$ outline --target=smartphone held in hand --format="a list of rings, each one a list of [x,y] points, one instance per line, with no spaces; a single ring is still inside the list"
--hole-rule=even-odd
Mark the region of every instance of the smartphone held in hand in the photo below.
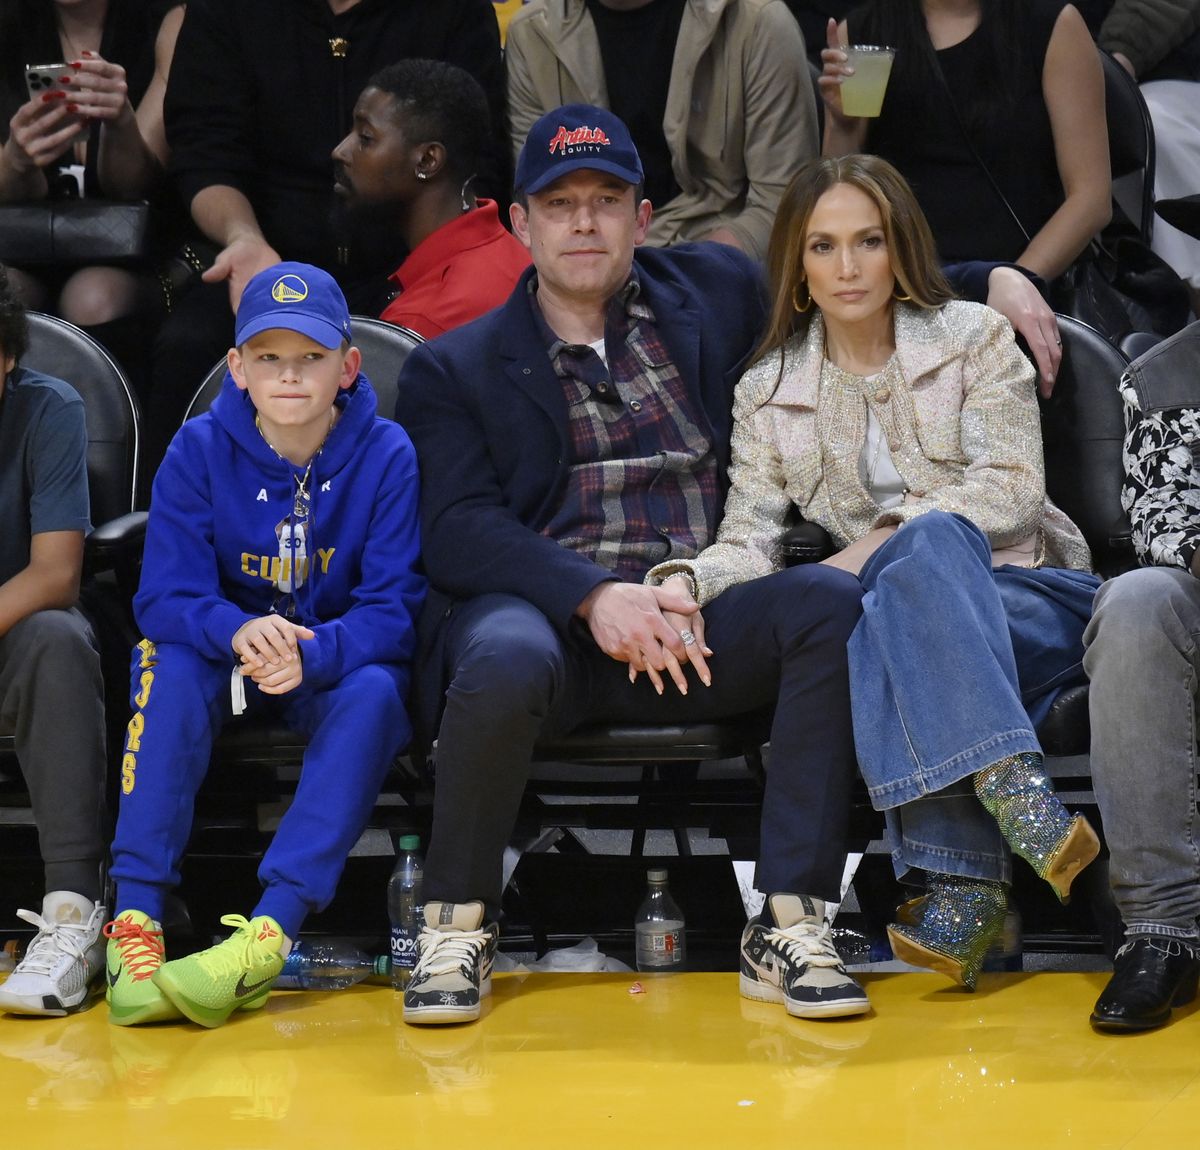
[[[70,94],[70,87],[67,81],[76,73],[69,63],[54,63],[52,64],[28,64],[25,68],[26,85],[30,100],[37,101],[54,91]],[[85,136],[87,131],[86,117],[74,116],[80,128],[74,140]]]

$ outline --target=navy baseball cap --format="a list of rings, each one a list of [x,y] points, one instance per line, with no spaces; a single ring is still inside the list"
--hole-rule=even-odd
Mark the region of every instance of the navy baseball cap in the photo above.
[[[252,337],[270,329],[288,329],[307,336],[322,346],[332,350],[351,340],[350,314],[344,295],[336,282],[328,273],[312,265],[296,262],[281,262],[255,275],[246,286],[237,311],[235,343],[239,347]]]
[[[582,169],[596,170],[613,175],[632,185],[642,184],[644,177],[642,164],[629,132],[622,120],[608,110],[586,104],[573,104],[561,107],[542,116],[530,129],[518,158],[514,185],[517,193],[534,194],[567,173]]]

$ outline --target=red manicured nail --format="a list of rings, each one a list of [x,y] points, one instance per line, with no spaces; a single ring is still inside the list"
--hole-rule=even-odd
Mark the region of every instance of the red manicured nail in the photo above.
[[[43,94],[42,98],[42,102],[52,102],[56,100],[65,99],[67,95],[65,92],[57,91],[54,91]]]
[[[77,61],[72,61],[70,65],[73,69],[77,70],[81,69],[81,63]]]
[[[75,113],[78,109],[78,105],[74,103],[68,103],[66,106],[68,112]]]
[[[60,83],[64,85],[69,85],[71,82],[71,78],[67,76],[62,76],[59,80]]]

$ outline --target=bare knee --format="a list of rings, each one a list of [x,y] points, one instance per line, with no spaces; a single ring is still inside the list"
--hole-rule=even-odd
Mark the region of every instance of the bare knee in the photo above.
[[[134,310],[137,302],[137,280],[131,273],[117,268],[101,267],[88,267],[75,272],[64,284],[59,301],[59,314],[69,322],[84,327],[97,326],[127,315]]]

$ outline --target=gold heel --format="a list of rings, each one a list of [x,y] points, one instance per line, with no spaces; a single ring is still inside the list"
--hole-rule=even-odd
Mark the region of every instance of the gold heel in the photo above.
[[[1006,889],[1001,883],[931,873],[928,877],[929,894],[903,905],[897,912],[901,921],[888,926],[887,932],[896,959],[941,973],[969,990],[974,990],[985,956],[1003,927],[1007,908]]]
[[[1064,904],[1068,901],[1070,888],[1076,876],[1096,858],[1100,849],[1099,839],[1087,819],[1078,814],[1072,821],[1066,836],[1049,857],[1044,878],[1051,886]]]
[[[1012,851],[1027,862],[1055,891],[1060,900],[1066,903],[1074,877],[1095,858],[1099,850],[1099,840],[1085,818],[1069,814],[1055,793],[1043,769],[1041,755],[1023,752],[994,764],[974,775],[974,789],[981,803],[993,817]]]

